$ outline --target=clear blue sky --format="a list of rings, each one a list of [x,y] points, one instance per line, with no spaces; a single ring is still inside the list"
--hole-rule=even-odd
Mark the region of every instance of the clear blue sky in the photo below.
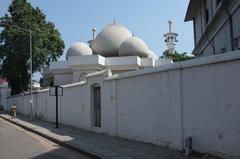
[[[189,0],[29,0],[34,7],[38,6],[46,15],[48,21],[53,21],[60,32],[65,43],[65,50],[63,56],[58,60],[64,60],[67,49],[72,44],[80,40],[86,41],[92,38],[91,28],[96,27],[98,33],[105,25],[112,23],[114,18],[126,27],[137,36],[143,39],[151,50],[153,50],[159,57],[166,48],[164,41],[163,34],[168,31],[168,20],[173,19],[173,31],[179,34],[177,49],[180,52],[186,52],[191,53],[193,46],[193,31],[191,22],[185,23],[184,19]],[[6,13],[11,0],[0,0],[0,17]],[[35,79],[40,78],[39,74],[35,75]]]

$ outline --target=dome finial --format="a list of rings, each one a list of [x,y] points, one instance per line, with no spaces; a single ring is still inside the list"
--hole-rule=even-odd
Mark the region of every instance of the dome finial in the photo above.
[[[168,22],[169,24],[169,31],[171,34],[172,28],[172,23],[173,23],[171,19],[170,18]]]
[[[95,40],[95,36],[96,28],[94,26],[92,29],[92,35],[93,33],[92,37],[93,35],[92,40]]]
[[[135,35],[133,31],[132,33],[132,37],[136,36]]]
[[[114,24],[116,23],[116,18],[114,17],[113,25]]]

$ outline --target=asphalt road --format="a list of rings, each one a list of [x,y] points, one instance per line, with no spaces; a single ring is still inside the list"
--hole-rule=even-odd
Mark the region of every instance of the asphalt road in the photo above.
[[[37,135],[27,131],[4,120],[0,118],[0,159],[55,159],[90,159],[90,158],[79,153],[63,147],[48,140]]]

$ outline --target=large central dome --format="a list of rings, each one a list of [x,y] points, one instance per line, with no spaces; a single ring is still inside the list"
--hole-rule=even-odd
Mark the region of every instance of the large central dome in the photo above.
[[[125,27],[118,23],[114,23],[105,27],[97,36],[92,45],[92,49],[94,53],[99,54],[105,57],[118,56],[118,51],[120,47],[121,43],[132,36],[131,32]]]

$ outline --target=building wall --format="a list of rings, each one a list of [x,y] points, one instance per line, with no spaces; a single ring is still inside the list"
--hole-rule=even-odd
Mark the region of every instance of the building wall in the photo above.
[[[197,16],[195,17],[194,22],[194,27],[193,25],[194,29],[194,33],[195,39],[194,37],[195,42],[195,46],[197,44],[201,37],[202,33],[202,25],[201,27],[202,23],[202,21],[201,17],[202,19],[201,15],[202,11],[201,13],[200,9],[197,11],[196,12]]]
[[[234,35],[235,37],[240,36],[240,26],[239,28],[240,21],[240,17],[239,19],[240,15],[240,9],[236,10],[236,11],[232,18],[233,18],[233,29]]]
[[[8,89],[8,85],[9,84],[0,86],[0,104],[3,108],[4,109],[8,108],[7,107],[7,98],[10,94],[11,91],[9,87]]]
[[[231,51],[238,50],[240,49],[240,22],[239,18],[240,14],[240,1],[236,0],[229,0],[228,5],[221,5],[221,3],[217,5],[215,0],[210,1],[206,0],[206,5],[209,12],[209,21],[210,22],[206,23],[206,17],[204,5],[202,0],[195,13],[194,19],[194,26],[193,24],[194,30],[195,48],[192,53],[198,56],[198,57],[224,53]],[[214,45],[215,51],[212,49],[210,50],[208,49],[209,41]],[[239,45],[232,48],[232,42],[238,40]],[[229,14],[232,16],[232,24],[231,26]],[[233,31],[233,35],[231,35],[231,28]]]
[[[239,19],[240,15],[240,9],[236,10],[236,11],[232,18],[233,20],[233,34],[235,39],[238,39],[238,46],[234,46],[234,49],[240,49],[240,17]]]
[[[219,152],[239,155],[240,150],[239,149],[240,138],[239,134],[240,130],[238,126],[240,121],[239,115],[240,111],[240,99],[238,98],[240,91],[240,84],[239,80],[240,76],[240,72],[239,61],[228,62],[219,64],[215,64],[186,69],[182,70],[182,85],[183,127],[183,136],[193,136],[193,147],[204,152],[209,149],[212,152]]]
[[[118,136],[140,140],[171,147],[177,149],[181,149],[181,132],[179,132],[181,124],[181,120],[179,109],[180,111],[179,82],[179,69],[174,71],[169,71],[136,77],[120,79],[116,81],[117,99],[117,130]]]
[[[76,127],[126,138],[148,142],[169,147],[173,149],[183,150],[186,136],[192,136],[193,140],[193,149],[197,151],[229,156],[234,155],[240,157],[240,129],[239,125],[240,121],[240,100],[239,96],[240,92],[240,51],[230,53],[212,56],[153,68],[112,76],[104,71],[87,76],[87,81],[64,86],[63,96],[59,98],[59,119],[61,123]],[[34,95],[36,111],[37,116],[45,120],[55,122],[55,97],[49,96],[48,90],[44,90]],[[101,85],[101,116],[102,124],[101,128],[94,128],[92,122],[93,107],[92,86],[96,84]],[[23,96],[8,97],[8,103],[9,109],[11,104],[16,103],[18,111],[26,115],[30,116],[30,107],[29,103],[30,97],[27,95]]]
[[[231,42],[230,31],[229,22],[226,22],[223,26],[221,30],[219,30],[218,35],[217,33],[214,39],[214,43],[216,55],[217,54],[223,53],[231,51]]]
[[[71,73],[57,73],[59,74],[54,74],[54,85],[59,85],[72,83],[73,81],[73,74]]]
[[[212,45],[208,44],[209,45],[205,45],[207,46],[203,49],[201,57],[202,56],[205,57],[203,56],[208,56],[213,55],[213,49]]]

